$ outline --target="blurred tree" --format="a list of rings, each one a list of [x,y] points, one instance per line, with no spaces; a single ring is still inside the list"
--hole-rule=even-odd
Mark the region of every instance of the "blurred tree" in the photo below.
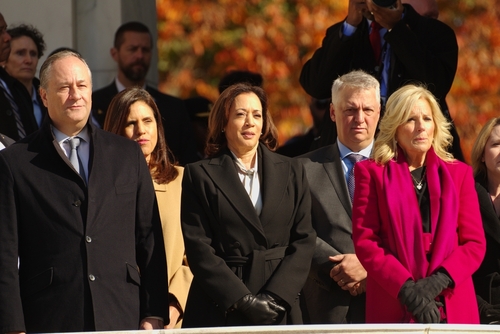
[[[472,146],[479,131],[486,121],[493,117],[498,117],[500,113],[500,93],[499,89],[500,77],[500,9],[497,2],[493,0],[478,0],[474,1],[468,0],[437,0],[440,7],[440,19],[450,25],[456,32],[459,46],[459,59],[457,73],[453,86],[447,100],[458,130],[462,140],[462,147],[468,160]]]
[[[264,78],[264,87],[269,97],[270,109],[279,131],[281,143],[292,135],[305,132],[312,123],[308,106],[308,97],[297,82],[303,62],[310,57],[323,38],[326,28],[336,21],[343,19],[347,9],[347,3],[339,4],[339,1],[301,1],[267,0],[235,1],[228,0],[214,1],[207,0],[189,1],[157,0],[159,38],[158,42],[159,56],[160,86],[161,90],[184,98],[195,95],[202,95],[214,100],[218,97],[217,85],[221,77],[229,70],[240,69],[261,73]]]
[[[279,131],[281,143],[295,134],[305,132],[312,122],[308,107],[308,97],[297,82],[303,64],[319,46],[328,27],[346,17],[348,1],[328,0],[250,0],[246,1],[224,0],[189,0],[185,1],[157,0],[160,85],[161,90],[184,98],[198,94],[214,100],[218,97],[217,85],[220,79],[227,71],[237,69],[259,72],[264,78],[264,88],[268,94],[270,109]],[[489,118],[499,114],[500,100],[499,90],[500,74],[500,10],[494,0],[438,0],[441,19],[456,31],[460,49],[458,70],[452,90],[448,96],[448,102],[462,140],[462,145],[467,157],[479,129]]]

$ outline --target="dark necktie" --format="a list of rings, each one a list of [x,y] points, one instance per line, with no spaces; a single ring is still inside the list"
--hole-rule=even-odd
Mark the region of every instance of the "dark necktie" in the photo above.
[[[380,62],[381,52],[382,48],[382,44],[380,34],[381,25],[376,22],[377,21],[372,21],[370,27],[370,34],[369,36],[375,58],[375,65],[378,65]]]
[[[71,148],[69,159],[74,168],[81,176],[84,180],[86,180],[85,173],[83,166],[78,154],[78,148],[82,140],[78,137],[73,137],[66,140],[69,144]]]
[[[355,185],[354,168],[356,163],[364,159],[364,156],[360,154],[352,153],[346,157],[353,165],[348,175],[348,188],[351,201],[352,204],[353,200]]]
[[[26,133],[24,129],[24,126],[21,120],[21,117],[20,112],[18,106],[13,97],[4,86],[1,80],[0,81],[0,85],[1,89],[3,89],[4,93],[10,104],[14,114],[15,119],[19,137],[19,139],[26,137]]]

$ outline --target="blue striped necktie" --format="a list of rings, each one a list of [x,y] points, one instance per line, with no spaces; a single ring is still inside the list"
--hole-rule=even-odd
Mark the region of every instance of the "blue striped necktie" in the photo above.
[[[66,142],[69,143],[71,150],[69,157],[69,159],[75,170],[80,174],[82,178],[86,181],[85,171],[83,167],[83,165],[80,158],[79,159],[78,151],[78,147],[79,147],[81,142],[81,138],[77,137],[67,138]]]
[[[6,98],[8,99],[14,114],[17,128],[19,137],[19,139],[26,137],[26,133],[24,129],[24,126],[21,120],[21,117],[19,109],[13,97],[5,86],[2,80],[0,80],[0,86],[4,91]]]
[[[360,154],[353,153],[349,155],[346,158],[351,161],[353,165],[348,175],[348,188],[351,201],[351,204],[353,201],[355,185],[354,168],[356,163],[364,159],[364,156]]]

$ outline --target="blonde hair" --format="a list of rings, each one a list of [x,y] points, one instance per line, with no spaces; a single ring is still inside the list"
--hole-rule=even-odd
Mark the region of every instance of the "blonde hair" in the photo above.
[[[471,156],[471,163],[474,173],[475,178],[479,179],[485,182],[488,180],[487,175],[487,171],[485,163],[483,160],[484,152],[487,142],[493,130],[496,126],[500,126],[500,117],[496,117],[488,121],[483,127],[479,133],[472,149]]]
[[[451,125],[442,113],[438,104],[432,93],[422,86],[411,85],[407,85],[400,88],[389,97],[384,115],[380,121],[379,132],[374,144],[373,155],[374,160],[381,164],[385,164],[397,156],[397,149],[396,132],[399,126],[403,124],[408,120],[413,109],[418,101],[422,99],[428,102],[431,108],[432,116],[434,124],[434,138],[432,145],[437,156],[443,160],[450,162],[454,160],[453,155],[446,150],[451,145],[453,138],[449,131]]]

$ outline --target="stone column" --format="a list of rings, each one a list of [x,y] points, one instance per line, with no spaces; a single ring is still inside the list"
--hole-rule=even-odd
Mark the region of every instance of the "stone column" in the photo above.
[[[9,25],[25,23],[34,25],[43,33],[47,48],[45,55],[40,59],[39,68],[50,52],[59,47],[70,47],[81,53],[88,63],[92,71],[94,89],[100,88],[110,83],[116,75],[116,65],[110,55],[110,50],[113,45],[115,31],[121,24],[130,21],[139,21],[147,25],[153,34],[153,41],[157,41],[156,12],[156,4],[155,0],[50,0],[39,1],[27,0],[2,0],[1,12]],[[157,86],[158,80],[158,73],[157,69],[158,55],[155,42],[151,67],[146,80],[153,86]]]

